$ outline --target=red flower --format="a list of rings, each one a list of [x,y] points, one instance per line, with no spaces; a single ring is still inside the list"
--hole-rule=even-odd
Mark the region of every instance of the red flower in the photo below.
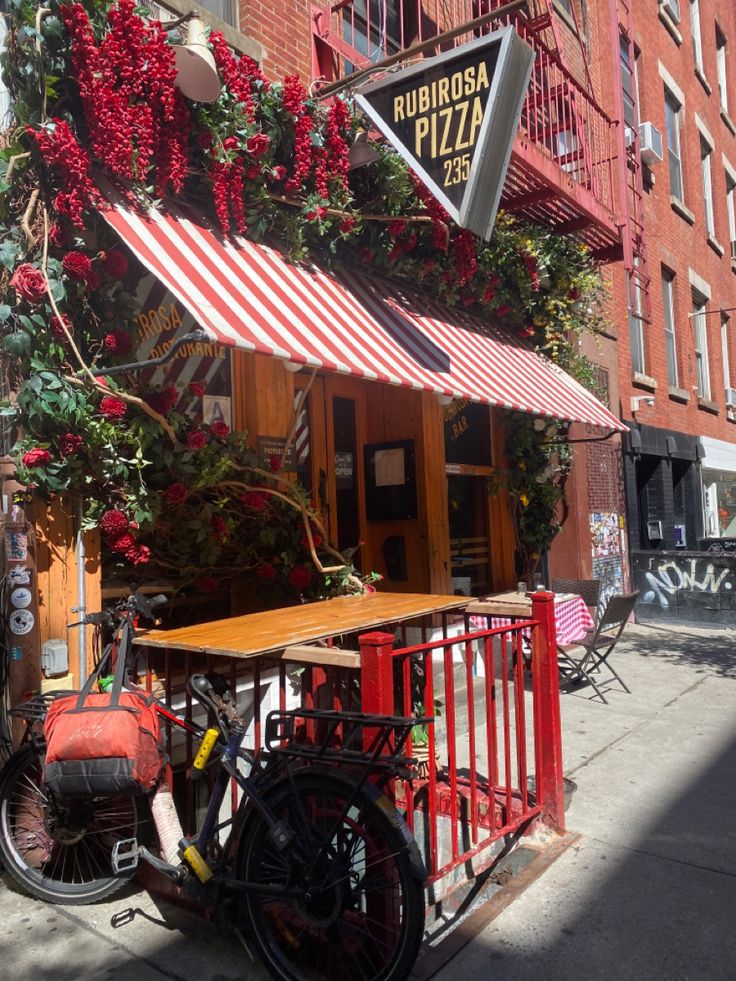
[[[129,266],[128,260],[124,253],[118,249],[112,249],[101,254],[101,258],[104,271],[107,276],[113,279],[120,279],[127,273]]]
[[[227,151],[236,150],[240,147],[240,142],[237,137],[231,135],[225,138],[222,142],[223,149]]]
[[[229,434],[230,430],[228,426],[223,422],[218,420],[212,423],[209,428],[212,435],[221,438],[225,438]]]
[[[251,491],[241,496],[240,501],[247,507],[249,507],[255,510],[262,510],[268,506],[268,495],[261,492]]]
[[[386,227],[389,234],[393,237],[400,235],[406,228],[407,224],[405,220],[401,219],[396,219],[389,222]]]
[[[132,340],[129,334],[121,330],[115,330],[105,335],[103,342],[106,349],[119,355],[123,355],[128,353],[132,350],[133,344]]]
[[[161,391],[151,393],[145,398],[152,409],[162,415],[167,415],[175,406],[179,399],[179,395],[178,391],[174,385],[167,385]]]
[[[64,456],[69,456],[75,454],[80,448],[83,442],[82,437],[76,434],[67,433],[61,437],[59,444],[61,452]]]
[[[191,392],[196,396],[200,398],[204,396],[205,392],[205,388],[202,384],[195,382],[191,382],[188,387]]]
[[[511,312],[512,308],[509,304],[503,304],[496,309],[495,312],[498,316],[506,316]]]
[[[225,520],[219,515],[214,515],[211,520],[212,537],[221,543],[227,539],[228,535],[228,529]]]
[[[255,158],[259,157],[269,150],[270,144],[270,139],[265,133],[258,133],[247,140],[246,148],[248,153]]]
[[[62,261],[62,266],[63,270],[70,278],[87,283],[91,275],[92,271],[91,261],[88,256],[78,251],[70,251],[65,254]]]
[[[189,495],[187,488],[182,484],[177,482],[169,486],[164,493],[164,498],[167,503],[174,505],[178,505],[183,503]]]
[[[49,462],[53,458],[48,450],[42,449],[37,447],[25,453],[22,458],[22,465],[28,468],[39,466]]]
[[[306,212],[305,216],[306,220],[312,222],[320,219],[324,217],[327,213],[327,209],[321,206]]]
[[[271,175],[274,181],[283,181],[286,177],[288,172],[286,167],[283,165],[279,165],[271,169]]]
[[[464,306],[469,307],[475,304],[476,300],[475,296],[471,294],[466,294],[461,301]]]
[[[347,216],[340,221],[339,230],[344,234],[349,234],[354,228],[356,224],[356,219],[350,216]]]
[[[127,410],[127,406],[125,402],[113,396],[104,396],[100,403],[100,412],[106,418],[112,420],[122,419],[126,414]]]
[[[319,547],[322,543],[322,539],[320,535],[316,532],[312,532],[312,541],[315,549]],[[300,543],[304,548],[309,548],[309,541],[306,532],[301,536]]]
[[[10,282],[19,298],[33,304],[40,302],[46,292],[46,279],[42,272],[29,263],[24,263],[16,268]]]
[[[200,430],[195,430],[188,434],[187,439],[188,449],[197,450],[203,448],[207,442],[206,434]]]
[[[310,585],[312,577],[312,573],[303,565],[298,565],[293,567],[289,575],[289,582],[294,588],[301,591]]]
[[[118,509],[112,509],[103,513],[100,519],[99,524],[100,529],[104,535],[111,538],[118,537],[128,530],[129,524],[128,520],[125,514]]]
[[[208,593],[216,592],[219,588],[220,582],[216,577],[206,576],[198,580],[197,585],[201,592]]]
[[[112,551],[117,553],[124,554],[135,547],[136,543],[134,538],[130,533],[126,532],[114,539],[108,539],[108,544]]]
[[[523,338],[527,338],[533,336],[535,332],[534,326],[529,325],[522,328],[518,331],[519,335]]]
[[[493,299],[495,295],[495,291],[492,286],[488,286],[482,296],[482,302],[485,304],[490,303]]]
[[[580,297],[580,291],[574,287],[569,290],[567,295],[568,299],[573,302],[577,301]]]
[[[52,225],[49,230],[49,242],[56,248],[65,248],[69,241],[69,235],[67,229],[61,224],[57,222]]]
[[[64,330],[64,325],[70,334],[73,332],[73,326],[70,320],[66,315],[62,315],[61,318],[54,316],[51,318],[50,327],[55,336],[63,340],[67,340],[67,335]]]
[[[148,546],[141,544],[137,544],[128,549],[125,553],[125,558],[135,566],[142,564],[148,563],[150,559],[150,550]]]
[[[277,570],[271,563],[262,563],[256,568],[256,573],[258,577],[267,581],[273,581],[277,576]]]

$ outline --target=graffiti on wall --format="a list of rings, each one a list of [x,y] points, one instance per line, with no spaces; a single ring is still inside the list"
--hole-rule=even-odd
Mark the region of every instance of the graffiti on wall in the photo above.
[[[688,559],[665,558],[651,563],[651,567],[643,573],[643,582],[646,588],[642,592],[641,602],[649,604],[657,603],[663,609],[669,608],[673,600],[680,594],[691,592],[716,595],[733,589],[733,570],[727,566],[716,569],[713,562],[705,558],[692,557]]]

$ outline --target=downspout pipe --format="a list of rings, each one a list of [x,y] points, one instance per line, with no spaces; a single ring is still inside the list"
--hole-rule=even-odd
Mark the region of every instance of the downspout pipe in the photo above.
[[[76,552],[77,574],[77,606],[75,611],[78,616],[79,620],[83,620],[86,614],[85,552],[83,526],[83,505],[80,500],[77,507]],[[86,626],[82,625],[78,633],[77,687],[81,688],[87,676],[87,641]]]

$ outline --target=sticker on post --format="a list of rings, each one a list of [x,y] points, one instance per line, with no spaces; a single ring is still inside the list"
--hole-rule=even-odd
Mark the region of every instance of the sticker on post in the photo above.
[[[27,634],[33,629],[35,622],[33,614],[29,610],[19,609],[11,612],[8,622],[11,633],[15,635],[23,635]]]
[[[31,590],[21,587],[13,590],[10,596],[10,602],[13,607],[20,608],[25,608],[31,605],[32,597]]]
[[[8,571],[8,576],[10,587],[29,585],[31,581],[31,570],[24,566],[13,566]]]
[[[17,532],[13,531],[6,534],[6,558],[11,561],[23,561],[27,559],[28,553],[28,535],[24,532]]]

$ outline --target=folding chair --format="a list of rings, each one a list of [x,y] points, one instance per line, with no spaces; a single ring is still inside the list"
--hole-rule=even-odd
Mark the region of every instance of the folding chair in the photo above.
[[[638,598],[639,591],[628,594],[623,594],[610,597],[593,631],[580,641],[567,645],[557,645],[561,670],[565,676],[566,681],[577,684],[588,682],[604,703],[609,704],[593,674],[605,666],[626,692],[630,694],[630,690],[608,660],[622,634]]]
[[[558,578],[554,580],[551,587],[554,592],[575,594],[582,597],[591,614],[594,624],[597,623],[597,613],[601,590],[601,583],[599,579],[583,580]]]

